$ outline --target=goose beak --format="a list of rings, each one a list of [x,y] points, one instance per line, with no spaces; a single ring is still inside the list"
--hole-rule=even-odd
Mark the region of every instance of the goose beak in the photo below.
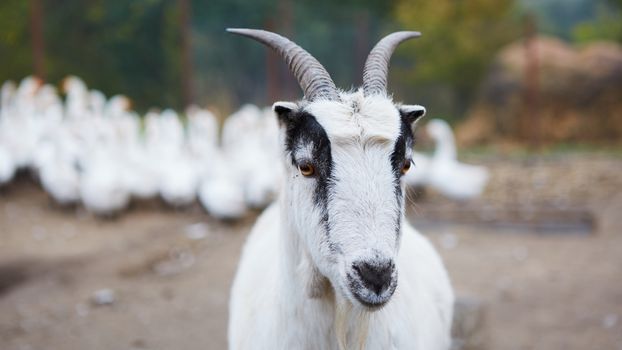
[[[35,77],[34,80],[35,80],[36,88],[38,89],[42,86],[44,85],[44,81],[40,78],[39,77]]]
[[[68,87],[69,77],[65,77],[61,82],[61,89],[63,93],[67,93],[68,91]]]

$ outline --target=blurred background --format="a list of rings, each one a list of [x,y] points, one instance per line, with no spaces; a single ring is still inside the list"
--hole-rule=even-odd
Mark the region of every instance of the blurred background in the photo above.
[[[221,0],[203,1],[3,0],[0,4],[0,147],[0,349],[226,349],[227,297],[242,244],[257,215],[279,194],[280,174],[276,121],[267,107],[277,100],[299,100],[302,93],[281,59],[257,43],[225,33],[227,27],[263,28],[285,35],[305,48],[327,68],[338,86],[346,90],[360,86],[365,56],[381,37],[395,30],[421,30],[422,37],[401,45],[392,58],[388,87],[396,101],[425,105],[429,114],[418,126],[415,165],[408,175],[408,219],[435,244],[445,261],[458,296],[453,349],[622,349],[622,224],[618,219],[622,208],[622,0],[419,0],[363,1]]]

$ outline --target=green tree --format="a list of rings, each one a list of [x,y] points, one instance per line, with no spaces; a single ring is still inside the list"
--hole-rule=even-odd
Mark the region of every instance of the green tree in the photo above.
[[[96,0],[89,1],[71,0],[56,1],[46,1],[46,34],[48,46],[47,50],[51,81],[58,81],[68,74],[74,74],[83,78],[89,86],[103,90],[108,95],[119,93],[126,94],[135,101],[140,110],[152,105],[180,107],[179,77],[176,53],[171,47],[178,47],[176,7],[174,2],[162,0],[137,0],[129,2]]]
[[[596,5],[596,13],[595,18],[576,24],[573,28],[572,33],[573,41],[581,43],[599,40],[607,40],[616,41],[622,44],[622,0],[609,0],[605,1],[601,0]]]
[[[465,1],[443,0],[400,0],[396,6],[395,15],[402,28],[421,31],[422,37],[400,49],[391,77],[396,83],[404,87],[396,91],[407,91],[403,98],[410,100],[415,99],[436,107],[432,112],[442,113],[449,117],[454,117],[464,111],[476,92],[478,84],[499,48],[520,36],[520,28],[512,13],[513,0],[475,0]],[[405,62],[415,62],[414,66]]]
[[[33,66],[30,41],[30,34],[28,28],[29,5],[27,1],[19,0],[3,0],[0,4],[0,77],[2,81],[9,79],[16,80],[33,73]]]

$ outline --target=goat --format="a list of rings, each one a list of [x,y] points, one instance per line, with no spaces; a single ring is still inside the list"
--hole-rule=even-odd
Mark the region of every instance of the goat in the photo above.
[[[369,54],[365,66],[363,87],[353,93],[338,90],[325,68],[313,57],[298,45],[275,33],[250,29],[228,29],[229,32],[252,38],[275,50],[286,62],[305,93],[301,102],[277,102],[272,106],[278,120],[285,168],[284,184],[279,199],[259,217],[244,247],[231,292],[228,338],[230,349],[449,349],[453,294],[445,268],[431,244],[404,220],[404,187],[400,178],[410,167],[413,141],[412,126],[426,112],[422,106],[395,104],[386,93],[388,62],[399,42],[421,35],[416,32],[396,32],[382,39]]]

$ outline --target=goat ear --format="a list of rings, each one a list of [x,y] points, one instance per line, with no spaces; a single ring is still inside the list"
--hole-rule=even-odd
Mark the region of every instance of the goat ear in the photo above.
[[[398,108],[403,119],[412,126],[422,117],[425,115],[426,111],[425,107],[418,105],[403,105]]]
[[[275,112],[280,123],[286,123],[290,121],[295,111],[298,109],[298,105],[296,103],[290,102],[279,101],[274,103],[272,107],[273,111]]]

